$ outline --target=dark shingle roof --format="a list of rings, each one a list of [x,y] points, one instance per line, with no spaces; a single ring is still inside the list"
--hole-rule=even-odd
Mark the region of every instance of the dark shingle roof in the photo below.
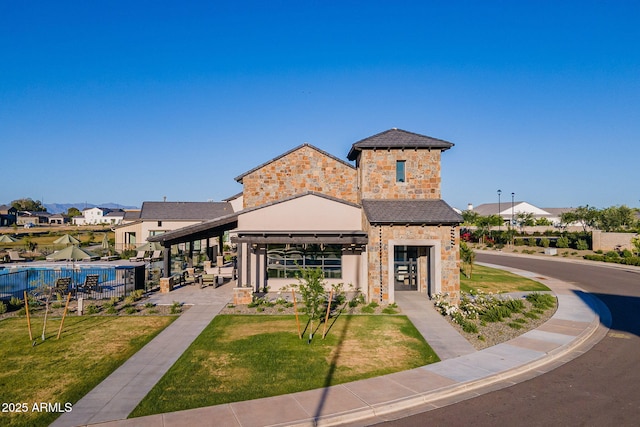
[[[354,169],[354,166],[342,160],[331,154],[312,145],[308,143],[303,144],[298,146],[260,165],[255,167],[248,171],[242,174],[235,178],[236,181],[242,183],[242,179],[247,175],[267,165],[288,155],[304,147],[309,147],[332,159],[349,167]]]
[[[201,221],[208,220],[224,216],[233,213],[233,209],[230,203],[226,202],[144,202],[141,209],[140,215],[140,219],[147,220],[194,220]]]
[[[430,148],[439,149],[444,151],[454,146],[454,144],[447,141],[426,136],[394,128],[377,134],[354,143],[347,157],[350,160],[354,160],[358,157],[358,153],[363,149],[385,149],[390,148],[394,149],[407,148]]]
[[[459,214],[444,201],[439,199],[433,200],[415,200],[363,200],[362,203],[368,221],[373,224],[426,224],[430,225],[439,224],[456,224],[464,222],[462,216]]]

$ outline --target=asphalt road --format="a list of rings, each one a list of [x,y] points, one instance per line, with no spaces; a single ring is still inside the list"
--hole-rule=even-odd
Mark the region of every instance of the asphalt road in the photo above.
[[[476,260],[513,267],[542,274],[576,284],[599,298],[610,310],[612,317],[609,333],[588,352],[552,371],[524,382],[448,406],[378,425],[389,426],[600,426],[640,426],[640,271],[608,268],[597,265],[587,265],[496,255],[478,254]]]

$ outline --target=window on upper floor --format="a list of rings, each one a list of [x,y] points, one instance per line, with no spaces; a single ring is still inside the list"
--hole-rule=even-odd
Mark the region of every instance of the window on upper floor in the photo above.
[[[396,161],[396,182],[406,182],[406,174],[405,169],[406,161],[404,160],[400,160]]]

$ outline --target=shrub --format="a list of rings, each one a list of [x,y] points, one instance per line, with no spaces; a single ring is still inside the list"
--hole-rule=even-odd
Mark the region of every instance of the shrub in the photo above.
[[[564,236],[560,237],[556,240],[556,247],[559,248],[569,248],[569,241],[568,237]]]
[[[147,309],[150,309],[156,306],[154,305],[156,304],[149,302],[148,302],[143,306]]]
[[[535,292],[527,295],[526,298],[533,306],[534,308],[543,310],[554,307],[556,301],[554,296],[549,294],[543,294]]]
[[[129,315],[131,315],[137,312],[137,310],[134,306],[130,306],[125,309],[125,312]]]
[[[18,308],[22,306],[23,305],[23,301],[20,299],[14,296],[12,296],[9,302],[9,305],[15,308]]]
[[[522,324],[514,322],[509,322],[508,325],[510,327],[517,330],[522,328],[523,327]]]
[[[0,314],[4,314],[7,310],[7,305],[2,301],[0,301]]]
[[[540,241],[540,245],[545,248],[549,247],[550,245],[550,240],[547,238],[541,238]]]
[[[527,242],[528,246],[532,246],[533,247],[537,246],[537,239],[533,237],[529,238],[528,237]]]
[[[91,315],[97,314],[99,312],[99,308],[95,305],[88,305],[86,308],[86,314]]]
[[[624,258],[632,258],[633,256],[633,252],[628,249],[624,249],[622,252],[621,256]]]
[[[180,302],[174,301],[171,306],[170,311],[171,314],[178,314],[182,312],[182,307]]]
[[[113,305],[106,308],[105,313],[110,314],[117,314],[118,311],[115,306],[114,307]]]
[[[579,250],[588,250],[589,248],[589,246],[586,240],[582,239],[578,239],[577,243],[576,244],[576,249]]]

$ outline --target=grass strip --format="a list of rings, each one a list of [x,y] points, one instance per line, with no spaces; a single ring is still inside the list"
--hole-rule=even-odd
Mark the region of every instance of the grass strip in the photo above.
[[[461,273],[461,292],[474,292],[481,291],[487,293],[526,292],[536,292],[551,291],[548,287],[543,284],[527,278],[502,270],[474,264],[472,278],[470,279]]]

